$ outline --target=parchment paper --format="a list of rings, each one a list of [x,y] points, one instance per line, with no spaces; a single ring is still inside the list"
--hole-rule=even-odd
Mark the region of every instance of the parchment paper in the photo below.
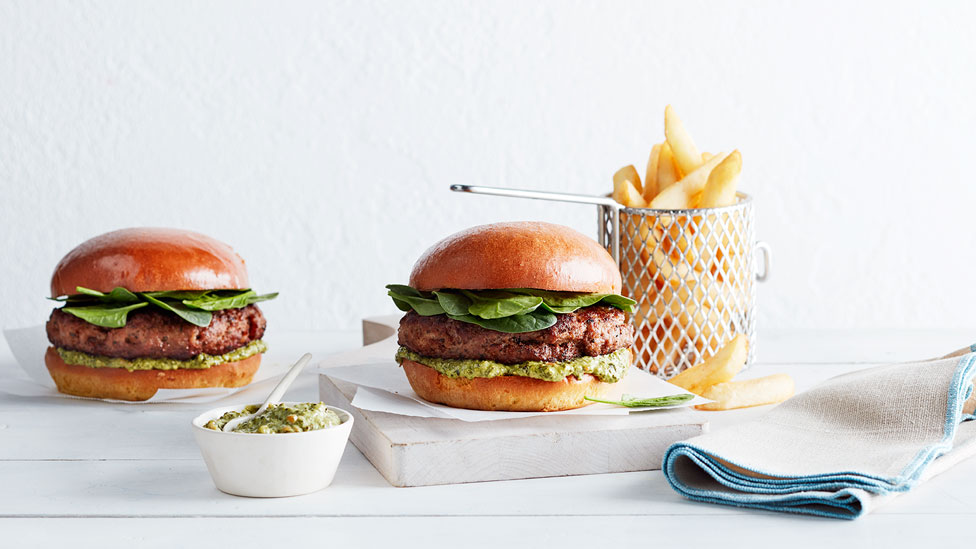
[[[328,377],[352,383],[358,386],[352,405],[361,409],[409,416],[451,418],[466,421],[480,421],[512,419],[544,415],[626,415],[630,413],[650,413],[654,410],[692,406],[710,401],[699,396],[681,405],[658,408],[628,408],[606,404],[596,403],[578,409],[559,412],[512,412],[467,410],[431,403],[423,400],[412,390],[402,370],[394,360],[382,362],[342,367],[319,366],[319,373]],[[608,396],[607,400],[616,400],[625,393],[644,398],[674,395],[688,393],[683,389],[668,383],[633,366],[626,377],[614,385]]]

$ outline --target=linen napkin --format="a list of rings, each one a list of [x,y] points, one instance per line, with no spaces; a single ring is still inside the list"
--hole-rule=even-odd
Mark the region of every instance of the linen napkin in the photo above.
[[[756,420],[673,444],[664,454],[662,470],[674,490],[693,500],[776,511],[852,519],[862,515],[976,453],[976,422],[972,422],[976,401],[973,391],[973,378],[976,371],[976,344],[940,359],[875,367],[835,377],[781,404]]]

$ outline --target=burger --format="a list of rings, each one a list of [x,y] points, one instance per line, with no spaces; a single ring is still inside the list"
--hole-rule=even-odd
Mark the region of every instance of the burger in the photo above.
[[[414,265],[407,285],[386,286],[397,307],[406,312],[399,324],[397,359],[414,391],[425,400],[460,408],[517,411],[557,411],[589,405],[587,398],[599,398],[626,374],[633,361],[634,328],[628,315],[636,302],[621,295],[621,277],[617,265],[605,249],[591,239],[567,227],[539,222],[517,222],[476,226],[448,237],[427,250]]]
[[[274,298],[277,294],[258,295],[250,289],[244,261],[230,246],[203,234],[182,230],[162,228],[128,228],[94,237],[72,250],[56,265],[51,282],[51,298],[64,304],[53,311],[45,327],[50,345],[45,356],[46,365],[60,392],[77,396],[138,401],[150,399],[158,390],[212,387],[237,387],[249,384],[267,347],[262,340],[266,325],[265,317],[255,303]]]

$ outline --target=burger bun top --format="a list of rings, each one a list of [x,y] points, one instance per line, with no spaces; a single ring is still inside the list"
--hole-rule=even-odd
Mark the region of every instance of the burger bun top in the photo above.
[[[249,285],[245,262],[229,245],[202,234],[185,230],[166,228],[127,228],[106,233],[87,240],[69,252],[56,266],[51,281],[51,297],[77,294],[77,286],[108,293],[117,286],[133,292],[230,289],[248,289]]]
[[[595,241],[568,227],[542,222],[509,222],[477,226],[456,233],[435,244],[422,255],[414,266],[409,281],[409,285],[422,292],[448,288],[473,290],[519,288],[586,293],[621,293],[621,275],[615,262],[608,252]]]

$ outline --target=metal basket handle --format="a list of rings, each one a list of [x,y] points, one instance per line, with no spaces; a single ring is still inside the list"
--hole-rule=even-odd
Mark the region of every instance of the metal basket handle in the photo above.
[[[762,252],[762,272],[755,272],[756,280],[762,282],[766,281],[769,277],[772,263],[772,250],[770,245],[764,241],[757,241],[755,244],[755,252]]]
[[[510,197],[583,204],[598,205],[612,212],[612,234],[607,242],[600,242],[611,247],[613,258],[620,268],[620,210],[624,207],[608,196],[602,196],[517,189],[458,184],[450,185],[451,191],[494,196]],[[762,272],[755,272],[756,280],[761,282],[767,280],[770,274],[772,259],[772,251],[770,245],[763,241],[756,241],[754,250],[762,253]],[[598,229],[601,239],[604,232],[601,225]]]
[[[583,204],[597,205],[612,210],[613,235],[609,242],[612,250],[612,257],[620,268],[619,210],[623,207],[609,196],[601,196],[516,189],[457,184],[450,186],[451,191],[496,196],[522,198]],[[599,234],[603,234],[602,226]]]

